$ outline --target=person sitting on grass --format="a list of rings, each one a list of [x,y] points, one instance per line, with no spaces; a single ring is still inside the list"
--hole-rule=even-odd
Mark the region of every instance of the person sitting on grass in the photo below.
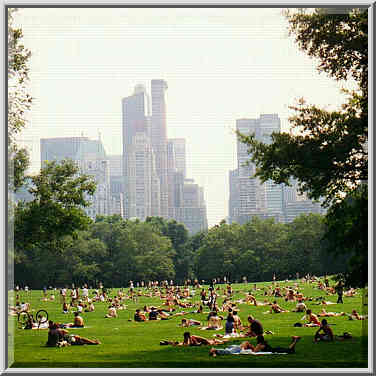
[[[258,336],[263,335],[264,329],[263,331],[263,327],[260,321],[256,320],[253,316],[249,315],[247,319],[250,325],[248,330],[244,335],[244,336],[251,337],[256,337]]]
[[[271,313],[275,312],[273,313],[286,313],[290,311],[284,309],[277,304],[277,301],[274,300],[269,312]]]
[[[97,345],[101,344],[99,340],[91,340],[87,338],[77,335],[71,335],[68,331],[63,329],[59,329],[57,323],[50,322],[49,325],[48,339],[46,345],[46,346],[51,347],[59,347],[73,345],[86,345],[84,344],[93,345]]]
[[[84,326],[84,322],[83,318],[79,315],[79,312],[74,312],[74,322],[72,323],[64,324],[65,327],[74,328],[83,328]]]
[[[232,313],[229,313],[226,320],[225,327],[225,335],[227,335],[231,336],[235,334],[236,334],[234,323],[235,321]]]
[[[300,299],[297,304],[294,310],[291,311],[293,312],[305,312],[307,308],[304,302]]]
[[[334,339],[334,335],[332,330],[329,326],[326,319],[323,319],[320,327],[315,334],[314,339],[313,341],[316,343],[319,341],[333,341]],[[322,331],[323,331],[323,333],[319,333]]]
[[[306,327],[310,327],[321,326],[321,324],[317,316],[318,315],[313,314],[310,308],[305,312],[307,313],[309,322],[303,325]],[[305,315],[304,318],[306,317]]]
[[[243,328],[242,325],[240,317],[239,318],[238,313],[236,310],[234,311],[233,312],[234,326],[235,330],[241,330]]]
[[[69,312],[69,307],[67,303],[65,301],[63,304],[62,310],[64,314],[70,313]]]
[[[217,313],[213,311],[209,313],[208,318],[208,329],[215,330],[221,328],[221,319],[217,314]]]
[[[295,352],[295,348],[296,344],[300,339],[302,337],[294,336],[292,337],[292,341],[290,345],[286,348],[278,347],[272,348],[265,339],[264,336],[261,335],[257,337],[257,342],[256,347],[248,342],[244,342],[237,348],[231,347],[227,349],[220,349],[210,348],[209,355],[214,357],[218,355],[232,354],[241,352],[241,350],[251,350],[256,353],[261,352],[281,353],[294,354]]]
[[[179,325],[183,327],[196,326],[200,326],[201,324],[201,322],[197,320],[183,318],[181,321],[181,325]]]
[[[136,311],[134,315],[134,321],[139,322],[143,322],[147,320],[145,314],[143,313],[141,313],[140,309],[136,309]]]
[[[108,318],[114,318],[118,317],[117,314],[117,312],[114,304],[113,304],[108,307],[108,313],[103,317]]]
[[[149,320],[157,320],[158,318],[158,312],[156,308],[155,307],[151,307],[151,309],[149,313]]]

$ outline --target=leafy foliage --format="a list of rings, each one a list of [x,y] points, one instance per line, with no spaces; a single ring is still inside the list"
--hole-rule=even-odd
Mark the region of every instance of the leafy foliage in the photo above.
[[[30,163],[27,150],[18,146],[16,142],[16,137],[26,125],[26,112],[31,108],[32,99],[28,91],[27,83],[29,79],[29,62],[31,53],[22,43],[23,32],[21,28],[14,28],[14,14],[18,8],[8,8],[8,104],[8,159],[9,163],[8,168],[10,173],[8,183],[10,189],[16,190],[23,184],[24,178],[24,174]]]
[[[302,99],[294,106],[289,107],[296,113],[290,119],[291,128],[296,132],[286,133],[272,133],[272,143],[264,144],[255,139],[255,135],[244,135],[238,132],[238,139],[247,145],[252,160],[256,165],[256,175],[264,182],[269,179],[278,184],[288,184],[291,178],[298,179],[300,192],[306,192],[309,198],[318,200],[324,197],[324,205],[332,208],[328,216],[328,224],[336,223],[339,229],[343,227],[346,232],[355,234],[354,239],[348,236],[347,240],[354,243],[342,248],[342,252],[350,252],[352,246],[365,247],[366,243],[360,241],[356,224],[363,220],[364,214],[359,211],[353,212],[351,222],[342,212],[347,212],[346,196],[358,200],[357,190],[368,178],[368,15],[366,11],[356,9],[340,14],[333,14],[322,9],[316,9],[312,14],[304,11],[293,13],[287,12],[290,35],[294,35],[299,48],[318,61],[318,69],[336,80],[353,79],[357,86],[355,91],[344,91],[347,96],[346,102],[337,111],[328,111],[313,105],[309,105]],[[327,248],[333,251],[342,241],[342,235],[336,239],[332,227],[326,241],[333,243]],[[367,257],[361,257],[356,264],[363,262],[362,270],[367,268]],[[359,254],[366,255],[367,249],[358,249]],[[360,201],[358,206],[365,208]]]

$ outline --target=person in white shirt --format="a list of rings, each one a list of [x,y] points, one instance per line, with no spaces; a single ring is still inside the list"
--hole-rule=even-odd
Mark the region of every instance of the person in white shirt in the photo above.
[[[89,292],[87,288],[85,286],[82,290],[82,295],[84,300],[87,300],[88,298]]]

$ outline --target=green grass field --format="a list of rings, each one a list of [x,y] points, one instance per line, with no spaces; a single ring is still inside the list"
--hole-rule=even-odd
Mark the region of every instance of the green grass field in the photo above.
[[[303,337],[296,347],[296,354],[256,356],[248,355],[227,355],[214,358],[208,356],[209,346],[185,347],[159,346],[160,339],[182,340],[182,333],[188,329],[178,326],[182,317],[177,317],[164,321],[153,321],[141,323],[130,322],[136,308],[141,308],[145,305],[161,305],[161,300],[157,298],[140,297],[138,302],[126,301],[127,309],[118,312],[119,317],[114,319],[105,319],[108,303],[96,303],[94,312],[82,313],[87,327],[80,329],[71,329],[70,332],[86,337],[99,339],[102,344],[97,346],[75,346],[59,348],[44,347],[47,340],[47,330],[26,330],[18,329],[16,324],[17,316],[9,316],[9,329],[8,337],[10,346],[14,345],[14,362],[9,367],[28,368],[32,367],[115,368],[296,368],[367,368],[368,344],[368,320],[362,321],[350,320],[346,317],[327,318],[335,334],[340,335],[346,331],[352,333],[353,340],[313,344],[313,336],[317,328],[294,327],[293,323],[300,322],[303,313],[262,314],[270,308],[263,306],[257,307],[244,304],[238,305],[240,317],[245,324],[249,313],[261,321],[265,330],[271,330],[274,334],[265,336],[272,346],[285,346],[290,343],[292,334]],[[55,302],[41,302],[42,291],[34,291],[26,293],[21,291],[21,299],[31,303],[31,308],[35,310],[44,309],[48,311],[50,320],[61,322],[73,322],[73,314],[63,314],[57,290]],[[326,307],[327,311],[350,313],[352,309],[357,309],[360,314],[367,314],[364,292],[359,290],[355,297],[348,298],[344,297],[344,304],[334,304]],[[299,283],[305,295],[315,297],[324,296],[328,301],[336,302],[337,296],[325,296],[323,292],[307,284]],[[235,299],[244,298],[245,292],[249,291],[254,284],[234,284]],[[189,328],[190,333],[212,338],[214,331],[203,331],[196,328]],[[183,317],[200,320],[205,326],[207,314],[189,314]],[[279,305],[289,310],[295,308],[295,303],[287,303],[281,298],[276,298]],[[322,306],[313,301],[305,303],[315,313],[321,311]],[[259,302],[264,300],[263,293],[259,291],[254,294]],[[192,302],[199,302],[199,291],[197,290]],[[242,339],[234,339],[226,344],[238,344]],[[13,306],[14,296],[10,292],[9,303]],[[258,287],[268,285],[271,283],[257,283]],[[223,298],[219,298],[218,303],[222,304]],[[290,284],[282,281],[281,286]],[[223,334],[224,330],[214,332]],[[117,289],[112,289],[113,296]],[[275,298],[267,297],[269,301]],[[255,344],[255,338],[250,341]],[[221,348],[227,345],[215,346]]]

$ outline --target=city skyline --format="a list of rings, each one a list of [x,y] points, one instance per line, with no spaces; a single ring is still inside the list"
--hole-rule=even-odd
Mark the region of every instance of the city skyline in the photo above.
[[[187,160],[187,178],[192,178],[205,189],[209,227],[228,216],[229,183],[228,172],[236,167],[236,138],[233,132],[237,119],[258,117],[262,114],[278,113],[282,121],[282,131],[287,131],[288,106],[294,104],[297,98],[304,96],[309,102],[324,106],[341,104],[340,84],[316,72],[316,63],[301,53],[292,39],[287,37],[287,22],[282,15],[282,9],[67,9],[20,9],[15,19],[23,27],[25,47],[32,51],[30,78],[31,95],[35,98],[29,117],[30,122],[20,138],[28,146],[32,146],[32,171],[39,169],[39,138],[44,137],[77,137],[82,135],[97,139],[99,131],[107,154],[112,155],[121,154],[121,99],[129,95],[137,84],[146,85],[152,79],[162,79],[169,83],[166,93],[168,138],[186,138]]]

